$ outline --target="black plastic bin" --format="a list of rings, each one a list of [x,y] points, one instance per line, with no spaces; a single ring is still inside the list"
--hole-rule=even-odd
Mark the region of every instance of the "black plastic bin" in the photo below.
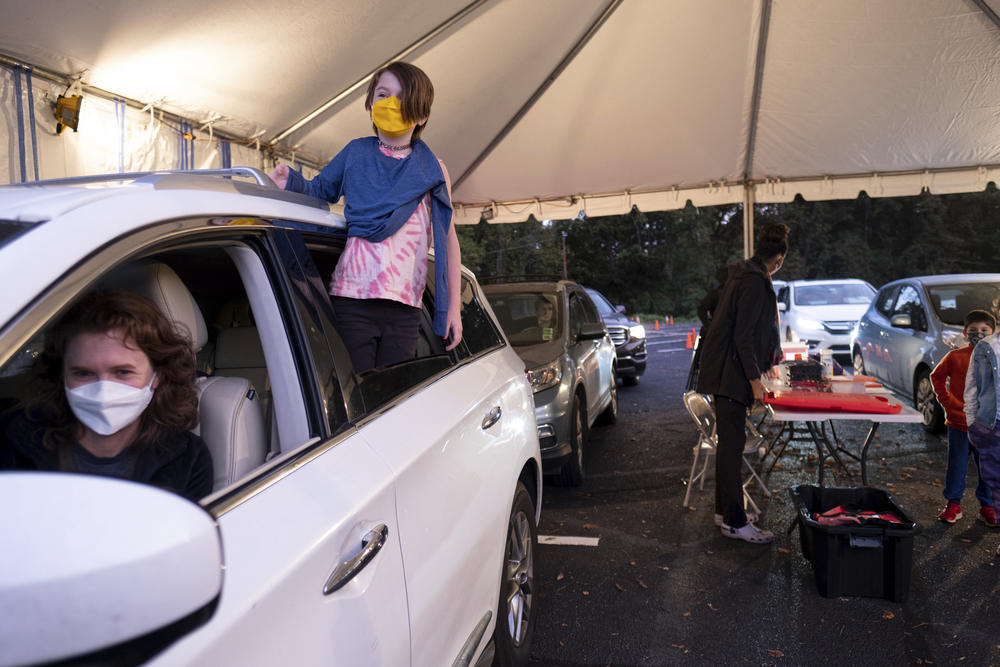
[[[819,487],[811,485],[800,485],[789,489],[796,508],[803,554],[812,563],[819,593],[825,597],[856,596],[883,598],[902,603],[907,597],[911,575],[913,538],[922,528],[889,492],[871,487]],[[894,513],[903,523],[889,527],[869,525],[826,526],[812,519],[813,513],[821,513],[838,506],[855,506],[861,509]]]

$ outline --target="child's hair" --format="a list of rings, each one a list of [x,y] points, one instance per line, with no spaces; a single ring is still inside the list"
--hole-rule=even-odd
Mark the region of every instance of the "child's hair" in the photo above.
[[[375,72],[370,80],[365,100],[365,109],[371,111],[374,95],[378,80],[384,72],[390,72],[398,78],[402,88],[401,111],[404,122],[414,122],[429,117],[434,96],[434,88],[429,78],[423,70],[416,66],[402,61],[397,61],[387,65]],[[411,138],[414,142],[418,140],[426,123],[415,127]]]
[[[995,332],[996,328],[996,318],[990,313],[984,310],[976,309],[971,311],[965,316],[964,327],[966,327],[975,323],[987,323]]]
[[[786,225],[778,223],[765,226],[761,231],[756,250],[756,256],[764,260],[768,260],[779,255],[787,255],[788,245],[787,241],[790,228]]]

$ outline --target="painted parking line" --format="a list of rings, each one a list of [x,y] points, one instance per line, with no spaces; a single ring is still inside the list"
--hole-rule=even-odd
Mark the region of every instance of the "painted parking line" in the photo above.
[[[597,547],[599,542],[599,537],[563,536],[538,535],[538,544],[569,546],[578,546]]]

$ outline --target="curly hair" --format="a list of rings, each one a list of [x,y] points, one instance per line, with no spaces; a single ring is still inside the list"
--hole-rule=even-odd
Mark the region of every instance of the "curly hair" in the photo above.
[[[417,66],[401,61],[395,61],[376,71],[370,80],[365,100],[365,109],[370,112],[372,108],[376,86],[381,75],[386,72],[390,72],[397,77],[402,87],[401,112],[404,122],[415,122],[429,117],[434,96],[434,88],[427,74]],[[416,126],[411,137],[411,142],[417,142],[427,122]],[[378,131],[373,124],[373,130]]]
[[[72,442],[78,424],[65,396],[63,370],[65,350],[70,340],[79,334],[119,332],[126,346],[134,346],[147,355],[159,380],[151,402],[140,418],[140,427],[136,440],[129,446],[138,451],[158,441],[164,429],[187,430],[194,428],[198,422],[198,403],[195,382],[195,358],[191,344],[186,334],[174,326],[151,301],[136,294],[122,291],[99,291],[86,294],[67,311],[46,334],[44,350],[35,361],[27,395],[22,401],[28,418],[42,425],[44,446],[51,448]]]

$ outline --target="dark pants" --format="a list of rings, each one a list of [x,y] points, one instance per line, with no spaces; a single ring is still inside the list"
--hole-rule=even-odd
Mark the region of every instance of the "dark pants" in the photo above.
[[[717,431],[715,511],[723,516],[724,524],[734,528],[746,526],[747,520],[743,507],[743,493],[741,476],[742,454],[746,441],[745,421],[747,414],[747,407],[741,403],[720,395],[714,396]]]
[[[421,310],[396,301],[381,299],[357,299],[342,297],[332,297],[337,331],[348,349],[356,372],[361,373],[376,367],[384,366],[414,358],[418,341]]]
[[[968,431],[969,443],[979,451],[980,474],[988,489],[991,501],[990,505],[997,510],[1000,499],[1000,419],[998,419],[991,429],[976,422],[971,423]]]

